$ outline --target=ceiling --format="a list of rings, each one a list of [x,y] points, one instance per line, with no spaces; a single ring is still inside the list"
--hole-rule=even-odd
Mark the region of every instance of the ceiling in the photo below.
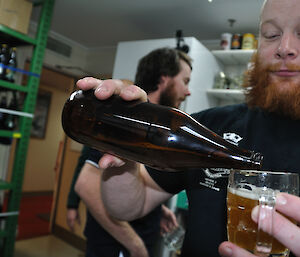
[[[263,0],[126,0],[55,0],[55,4],[52,18],[51,31],[57,33],[70,40],[89,50],[92,56],[96,53],[102,57],[95,57],[100,60],[96,65],[85,66],[85,71],[77,69],[73,70],[74,67],[63,68],[64,71],[81,76],[88,74],[95,74],[99,71],[105,74],[111,74],[113,69],[115,55],[118,42],[123,41],[143,40],[147,39],[174,38],[177,30],[182,30],[184,37],[194,37],[203,42],[207,46],[209,43],[210,48],[216,49],[219,45],[221,34],[225,32],[233,33],[250,33],[257,34],[258,30],[259,16],[260,10]],[[33,19],[37,21],[39,10],[33,11]],[[236,21],[230,26],[229,18]]]
[[[199,40],[212,40],[219,39],[221,34],[225,32],[238,33],[243,33],[248,32],[257,34],[258,22],[258,17],[263,0],[213,0],[210,2],[206,0],[97,0],[56,0],[53,15],[51,30],[56,32],[74,41],[87,48],[109,47],[116,46],[119,41],[125,41],[149,39],[167,38],[174,37],[176,30],[181,29],[184,37],[195,37]],[[232,19],[236,20],[232,27],[229,24],[228,19]]]

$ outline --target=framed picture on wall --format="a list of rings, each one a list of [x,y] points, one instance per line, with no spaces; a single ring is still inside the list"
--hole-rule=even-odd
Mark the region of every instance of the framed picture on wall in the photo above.
[[[32,123],[31,136],[37,138],[43,139],[45,136],[47,124],[49,108],[50,108],[51,98],[51,92],[43,90],[39,90],[37,98],[35,111],[34,116]]]

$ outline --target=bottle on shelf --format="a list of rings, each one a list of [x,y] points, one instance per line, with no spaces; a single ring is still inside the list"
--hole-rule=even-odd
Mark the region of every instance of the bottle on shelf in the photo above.
[[[241,34],[234,34],[232,38],[231,44],[231,48],[232,50],[241,49],[242,38]]]
[[[7,64],[8,68],[6,70],[6,80],[11,81],[9,82],[14,82],[15,80],[15,69],[17,66],[16,51],[16,47],[11,47],[10,50],[9,56]]]
[[[5,66],[7,65],[8,61],[8,48],[7,44],[3,44],[1,45],[0,56],[0,79],[5,80],[6,80],[6,70]]]
[[[0,99],[0,108],[6,109],[7,107],[7,100],[6,93],[1,92]],[[5,124],[5,122],[7,115],[6,113],[0,112],[0,129],[6,129]]]
[[[7,130],[12,130],[16,128],[17,124],[17,117],[15,115],[11,114],[7,114],[6,117],[5,122],[5,126]],[[8,105],[7,109],[12,110],[18,110],[18,105],[17,92],[13,90],[14,91],[9,91],[10,95],[11,93],[10,101]]]
[[[0,93],[0,108],[2,108],[6,109],[7,107],[8,102],[7,99],[7,91],[5,90],[1,90]],[[8,114],[6,113],[0,112],[0,130],[7,130],[6,121]],[[12,140],[12,138],[6,137],[0,137],[0,144],[4,145],[8,145],[11,144]]]
[[[73,93],[66,102],[62,114],[62,125],[66,134],[74,140],[104,152],[110,153],[130,160],[137,161],[161,170],[176,171],[202,167],[212,167],[254,169],[260,168],[262,160],[261,154],[239,148],[225,140],[199,123],[187,114],[177,109],[150,103],[137,101],[129,102],[122,100],[119,96],[114,96],[104,101],[98,100],[94,95],[94,90],[83,91],[79,90]]]

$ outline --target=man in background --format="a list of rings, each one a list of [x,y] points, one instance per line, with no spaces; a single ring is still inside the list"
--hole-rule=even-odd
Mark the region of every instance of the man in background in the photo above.
[[[118,256],[120,251],[126,256],[154,256],[155,247],[159,234],[160,227],[162,232],[166,232],[174,226],[177,226],[176,218],[172,212],[164,205],[160,205],[146,216],[142,218],[129,223],[116,220],[109,216],[103,206],[100,195],[100,182],[102,170],[99,169],[98,162],[102,155],[99,151],[84,147],[83,153],[86,157],[80,157],[79,162],[86,160],[78,178],[75,178],[79,171],[76,172],[73,181],[76,181],[75,189],[79,196],[85,203],[89,211],[85,230],[85,234],[87,238],[87,249],[86,256],[91,257],[95,256],[102,257]],[[171,48],[161,48],[151,52],[140,60],[137,70],[135,82],[137,84],[147,92],[148,100],[153,103],[175,107],[179,107],[181,103],[190,93],[188,86],[192,69],[191,60],[185,53]],[[75,220],[79,218],[76,207],[69,201],[68,222],[72,227]],[[75,193],[70,193],[69,200],[73,197]]]

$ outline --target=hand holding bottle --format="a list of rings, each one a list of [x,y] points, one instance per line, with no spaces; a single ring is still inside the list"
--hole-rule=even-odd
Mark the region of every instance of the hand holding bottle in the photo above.
[[[102,80],[91,77],[85,77],[85,78],[78,80],[76,84],[78,88],[85,91],[87,90],[94,89],[95,95],[98,99],[103,100],[107,99],[113,95],[118,95],[125,100],[130,101],[134,100],[147,101],[147,95],[145,91],[138,87],[133,85],[127,86],[129,85],[121,80],[114,79],[110,80]],[[123,160],[113,155],[106,154],[100,159],[99,164],[100,168],[105,169],[109,167],[119,167],[125,164]]]
[[[145,91],[138,87],[134,85],[129,85],[122,82],[122,80],[113,79],[105,80],[100,80],[95,78],[89,77],[85,77],[85,78],[78,80],[76,84],[81,90],[85,90],[94,89],[95,91],[95,95],[98,99],[103,100],[107,99],[113,95],[120,95],[121,98],[127,101],[138,100],[146,102],[147,100],[147,95]]]

